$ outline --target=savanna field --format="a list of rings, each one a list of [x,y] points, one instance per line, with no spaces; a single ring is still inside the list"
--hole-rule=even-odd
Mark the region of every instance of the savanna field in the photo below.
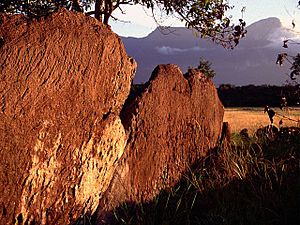
[[[274,139],[270,140],[268,135],[255,135],[257,129],[265,127],[271,123],[263,108],[225,108],[224,121],[230,122],[231,136],[230,141],[225,141],[220,147],[198,162],[184,175],[179,183],[171,189],[162,191],[153,201],[140,204],[125,203],[111,214],[115,224],[190,224],[209,225],[213,224],[236,225],[247,225],[251,224],[262,225],[285,225],[300,224],[300,175],[299,171],[300,159],[299,155],[300,145],[300,134],[299,129],[300,108],[292,108],[285,110],[274,108],[275,113],[274,124],[277,128],[282,127],[282,133]],[[239,132],[246,127],[248,135]],[[281,119],[283,124],[278,125]],[[293,129],[287,127],[297,127]]]
[[[240,107],[235,108],[225,108],[224,121],[229,122],[232,132],[240,132],[242,129],[247,128],[249,133],[253,134],[257,129],[264,127],[270,124],[270,121],[267,113],[264,113],[264,108]],[[290,108],[285,108],[282,110],[279,108],[272,108],[275,112],[274,121],[274,125],[278,127],[283,126],[283,127],[287,126],[291,126],[300,127],[300,107],[292,107]],[[279,124],[282,119],[282,125]]]

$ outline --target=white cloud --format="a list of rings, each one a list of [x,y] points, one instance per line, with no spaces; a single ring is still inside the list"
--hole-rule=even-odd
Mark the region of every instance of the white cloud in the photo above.
[[[284,40],[285,40],[289,39],[288,46],[291,47],[292,47],[293,43],[299,43],[300,41],[300,33],[291,29],[285,28],[280,28],[282,29],[277,29],[270,35],[267,38],[271,43],[265,47],[270,47],[277,48],[282,46]]]
[[[165,55],[169,55],[188,52],[194,51],[195,52],[207,50],[206,48],[201,48],[197,46],[190,48],[183,48],[185,49],[179,48],[174,48],[167,46],[163,46],[161,47],[157,47],[155,48],[157,52],[159,52],[161,54]]]

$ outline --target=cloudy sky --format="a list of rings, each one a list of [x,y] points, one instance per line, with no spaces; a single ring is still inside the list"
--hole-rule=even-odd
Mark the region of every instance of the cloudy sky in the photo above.
[[[235,6],[233,10],[229,11],[227,15],[232,15],[233,19],[237,20],[242,17],[241,8],[246,7],[245,13],[243,15],[244,20],[246,21],[248,25],[261,19],[272,17],[278,17],[286,28],[292,28],[292,21],[295,21],[297,32],[300,32],[300,8],[297,8],[298,0],[228,0],[230,4]],[[111,20],[110,24],[115,32],[122,36],[142,37],[146,36],[158,26],[152,16],[152,12],[140,6],[129,6],[123,7],[124,15],[119,11],[114,12],[114,16],[124,21],[119,21],[115,22]],[[185,26],[175,17],[170,17],[166,18],[165,16],[161,17],[160,13],[156,12],[156,18],[159,24],[169,26]]]

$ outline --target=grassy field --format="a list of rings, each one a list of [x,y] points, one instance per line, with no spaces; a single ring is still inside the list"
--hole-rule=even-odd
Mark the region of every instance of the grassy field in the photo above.
[[[270,124],[268,116],[263,112],[263,108],[230,108],[225,110],[225,120],[230,123],[233,134],[230,143],[224,142],[222,146],[213,151],[206,157],[198,161],[184,174],[177,185],[167,190],[163,190],[151,202],[125,202],[119,207],[112,211],[105,224],[118,225],[240,225],[300,225],[300,203],[299,199],[300,193],[299,179],[300,175],[300,146],[299,129],[289,132],[284,136],[279,136],[274,140],[258,136],[252,135],[255,130]],[[282,118],[284,126],[300,126],[295,120],[300,120],[300,108],[295,108],[285,112],[276,108],[275,126],[283,116],[293,119]],[[246,137],[238,132],[244,128],[248,128],[250,137]],[[85,221],[77,224],[96,224]]]
[[[177,185],[169,190],[164,190],[150,202],[136,203],[138,204],[125,203],[113,212],[113,220],[110,224],[117,225],[121,224],[126,225],[235,225],[300,225],[299,202],[300,187],[299,182],[299,153],[300,141],[297,137],[271,142],[258,141],[254,136],[247,140],[235,133],[233,144],[220,149],[217,153],[199,162],[195,170],[188,171]]]
[[[150,202],[134,203],[125,203],[112,212],[110,224],[115,225],[162,225],[251,225],[300,225],[300,203],[299,199],[300,189],[299,183],[300,171],[300,156],[299,152],[300,146],[299,133],[288,132],[287,136],[271,140],[252,135],[255,130],[270,124],[268,115],[263,112],[263,108],[230,108],[225,110],[225,121],[229,122],[233,133],[231,143],[223,145],[213,153],[197,162],[196,166],[186,172],[176,186],[168,190],[164,190]],[[279,120],[283,118],[283,126],[300,126],[296,121],[300,119],[300,108],[295,108],[288,111],[276,110],[275,125],[278,126]],[[250,137],[246,137],[238,133],[242,128],[248,128]]]
[[[264,108],[225,108],[224,122],[229,122],[231,128],[231,132],[238,132],[247,127],[249,134],[253,134],[258,128],[264,127],[270,124],[269,116],[264,112]],[[282,126],[300,126],[300,108],[291,108],[288,110],[282,110],[278,108],[272,108],[275,112],[274,123],[279,128],[279,121],[282,120],[283,124]]]

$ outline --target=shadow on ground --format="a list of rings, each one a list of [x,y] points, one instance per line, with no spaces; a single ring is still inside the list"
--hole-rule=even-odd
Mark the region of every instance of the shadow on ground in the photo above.
[[[234,137],[230,144],[214,151],[208,156],[202,159],[191,168],[176,186],[168,190],[164,190],[150,202],[138,203],[128,202],[124,203],[118,208],[108,213],[103,221],[95,221],[95,214],[93,220],[93,224],[145,224],[196,225],[225,225],[229,224],[236,225],[260,224],[267,225],[287,225],[300,224],[300,175],[299,171],[300,159],[299,155],[300,147],[300,130],[298,127],[294,133],[286,129],[274,141],[267,138],[247,137],[240,135]]]

